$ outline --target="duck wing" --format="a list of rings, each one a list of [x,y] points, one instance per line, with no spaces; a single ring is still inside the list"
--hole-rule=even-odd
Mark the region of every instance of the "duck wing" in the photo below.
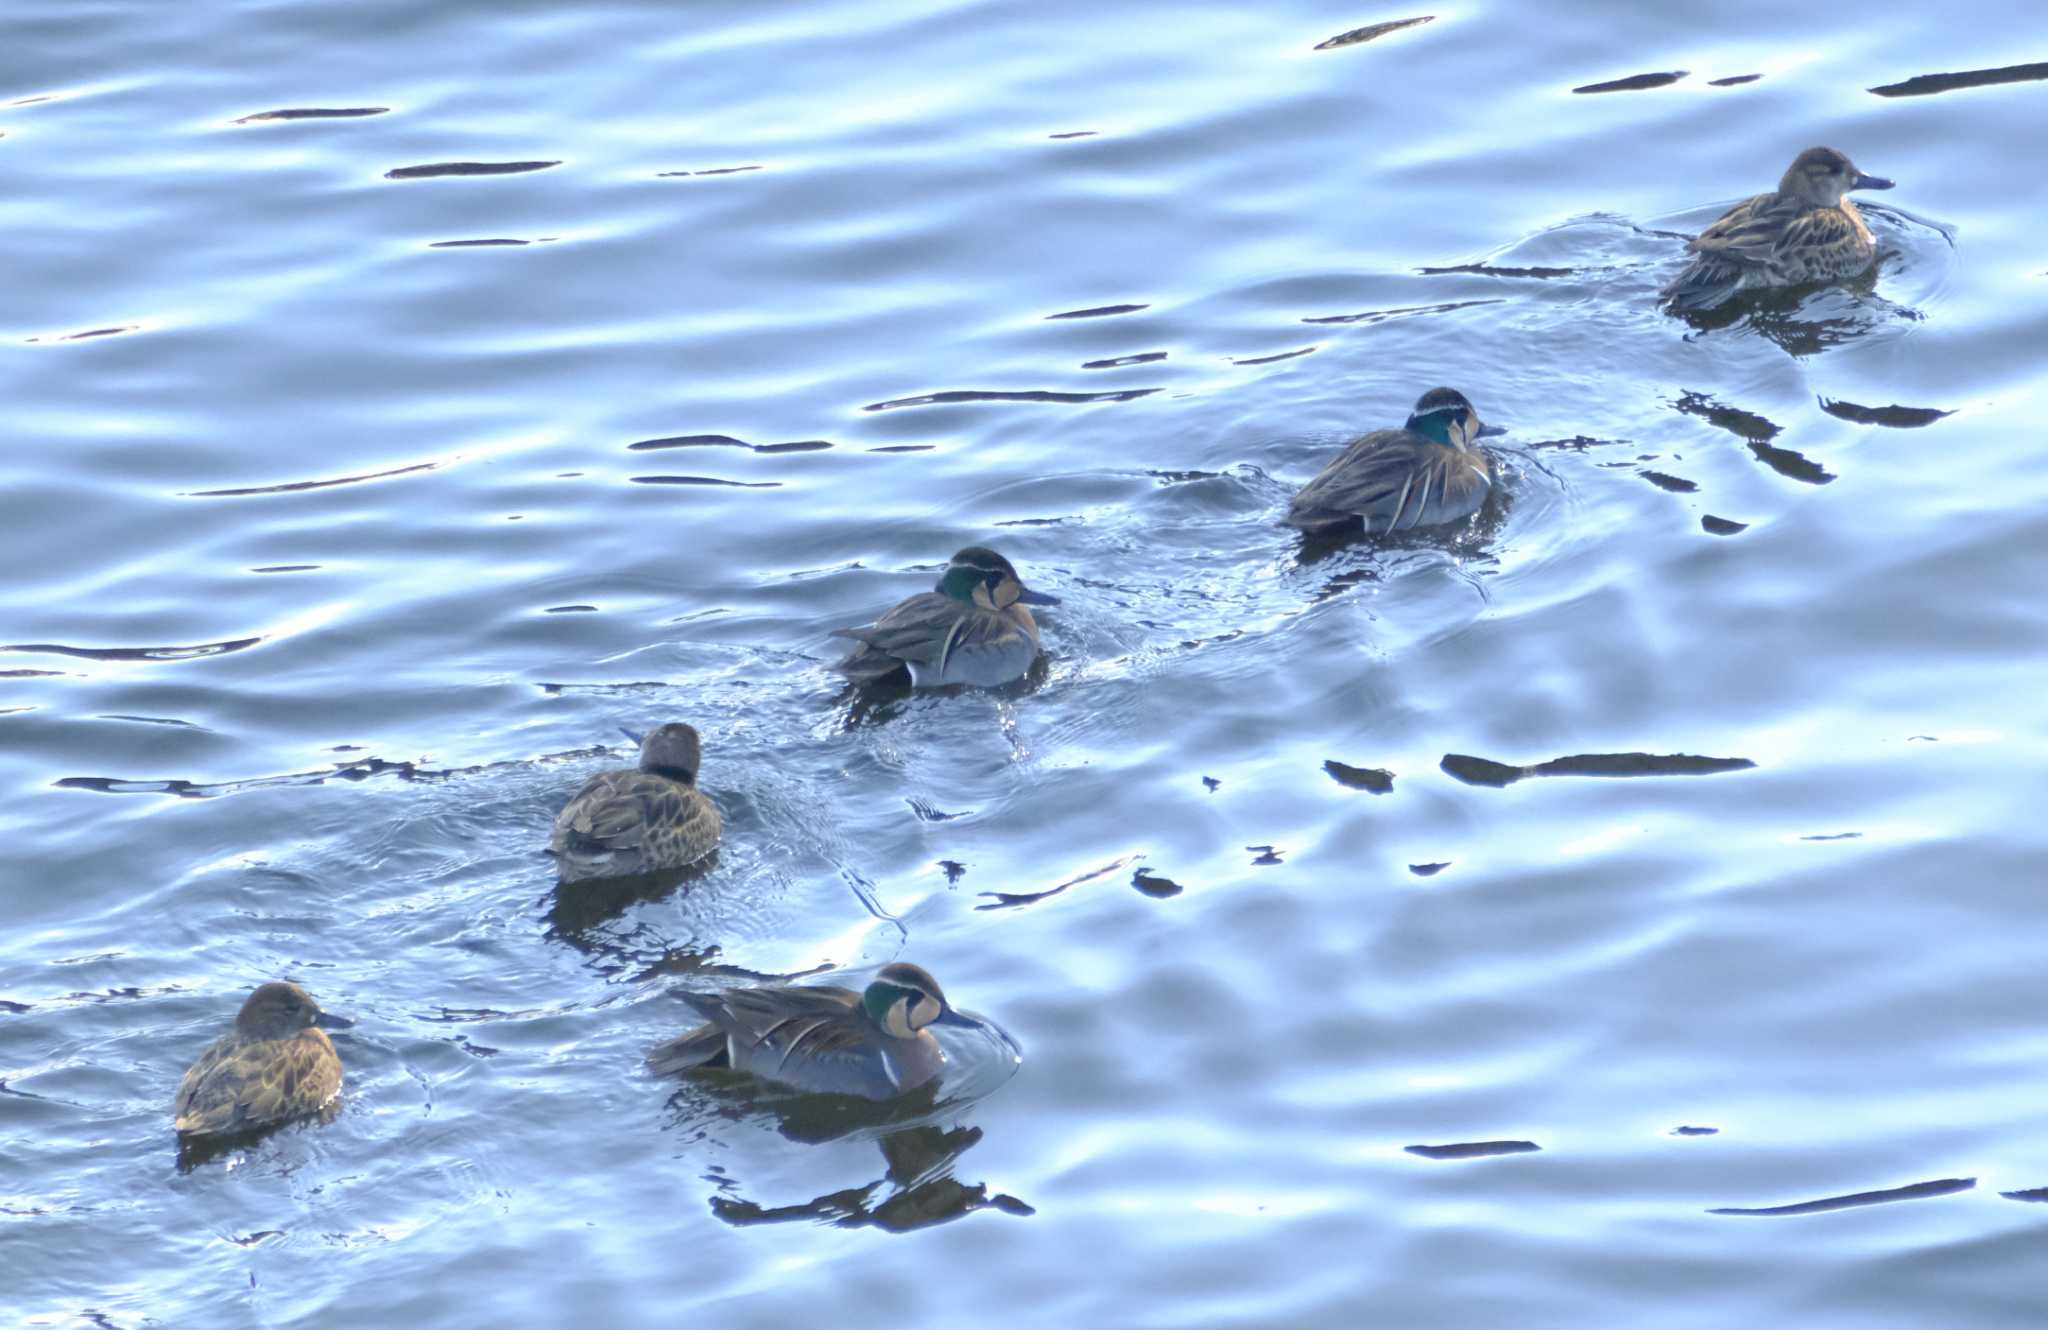
[[[764,1051],[783,1061],[796,1052],[817,1056],[846,1052],[858,1047],[863,1034],[853,1016],[861,995],[835,986],[735,988],[715,993],[678,994],[706,1023],[659,1045],[648,1056],[649,1067],[658,1075],[700,1067],[736,1066],[747,1069],[756,1051]]]
[[[555,819],[549,847],[565,878],[627,874],[667,866],[679,866],[707,853],[719,835],[719,814],[709,799],[694,787],[662,775],[631,769],[618,769],[594,774],[563,808]]]
[[[279,1122],[324,1106],[338,1092],[342,1075],[339,1060],[325,1035],[311,1029],[287,1040],[242,1040],[230,1034],[209,1047],[183,1078],[174,1102],[175,1129],[185,1134],[219,1134],[247,1130]]]
[[[1871,254],[1863,231],[1847,212],[1838,208],[1813,209],[1793,219],[1782,233],[1774,255],[1774,265],[1789,283],[1814,278],[1855,275],[1869,265]]]
[[[852,638],[858,645],[834,667],[858,679],[877,679],[911,662],[926,666],[940,659],[961,615],[959,603],[936,591],[914,595],[889,610],[871,626],[836,629],[832,635]]]
[[[1285,524],[1307,529],[1324,528],[1359,518],[1367,533],[1398,531],[1457,519],[1479,508],[1492,485],[1491,471],[1484,459],[1401,430],[1379,430],[1357,439],[1293,498]]]
[[[1736,206],[1704,230],[1687,245],[1687,252],[1729,263],[1759,268],[1768,267],[1772,255],[1782,241],[1788,226],[1799,214],[1801,206],[1797,201],[1774,193],[1756,196]]]

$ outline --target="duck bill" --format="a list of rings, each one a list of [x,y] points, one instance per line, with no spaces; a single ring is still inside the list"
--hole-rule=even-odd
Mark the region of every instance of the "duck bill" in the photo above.
[[[1498,437],[1506,434],[1507,430],[1505,426],[1494,424],[1482,424],[1476,432],[1475,437]]]
[[[351,1028],[357,1023],[352,1019],[323,1011],[315,1016],[313,1024],[319,1027],[331,1029],[346,1029]]]
[[[1858,171],[1850,188],[1858,190],[1888,190],[1894,188],[1895,182],[1888,178],[1874,176]]]
[[[1020,591],[1017,598],[1017,602],[1029,605],[1051,606],[1061,604],[1060,600],[1054,596],[1026,588]]]
[[[973,1017],[965,1015],[947,1006],[932,1023],[938,1025],[945,1025],[979,1030],[985,1028],[983,1022]]]
[[[634,732],[624,727],[620,727],[618,731],[627,738],[637,747],[643,744],[644,740],[644,734]]]

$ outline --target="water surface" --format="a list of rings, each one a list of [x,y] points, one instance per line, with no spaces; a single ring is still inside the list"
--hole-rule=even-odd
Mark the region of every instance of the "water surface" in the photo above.
[[[1320,1],[1236,7],[924,4],[156,7],[118,0],[14,14],[0,43],[0,166],[10,294],[1,318],[0,780],[14,868],[0,883],[0,1310],[35,1325],[790,1324],[798,1315],[924,1326],[988,1323],[1488,1325],[2034,1324],[2044,985],[2028,943],[2045,834],[2030,806],[2041,746],[2044,280],[2039,19],[2011,3],[1921,13],[1737,3],[1686,19],[1618,3],[1371,12]],[[656,1083],[638,1064],[687,1014],[669,989],[866,967],[912,958],[1023,1044],[1014,1076],[963,1051],[960,1093],[886,1122],[820,1121],[723,1087]],[[1653,307],[1685,236],[1819,141],[1900,182],[1870,210],[1887,255],[1874,280],[1677,322]],[[1443,381],[1504,425],[1505,498],[1469,526],[1425,540],[1306,545],[1274,520],[1327,456]],[[552,810],[636,730],[669,718],[697,723],[728,838],[713,871],[672,889],[562,902],[538,853]],[[948,552],[993,543],[1050,593],[1044,669],[1010,690],[852,701],[829,671],[831,632],[930,584]],[[342,1113],[181,1171],[167,1112],[178,1075],[256,982],[288,974],[352,1017]]]

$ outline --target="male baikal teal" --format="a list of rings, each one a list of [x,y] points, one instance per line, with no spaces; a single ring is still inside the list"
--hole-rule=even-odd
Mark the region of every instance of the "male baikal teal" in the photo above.
[[[920,687],[960,684],[994,686],[1010,682],[1026,674],[1040,651],[1039,631],[1028,605],[1058,605],[1058,598],[1026,588],[1007,559],[989,548],[975,546],[956,552],[933,590],[904,599],[869,626],[836,630],[834,635],[852,638],[858,644],[834,667],[858,683],[875,683],[907,669],[912,685]]]
[[[1311,531],[1331,530],[1358,521],[1367,534],[1384,534],[1459,521],[1482,508],[1497,477],[1493,458],[1476,444],[1476,438],[1505,432],[1498,427],[1484,425],[1469,400],[1455,389],[1440,386],[1422,394],[1402,428],[1375,430],[1356,439],[1293,497],[1285,524]]]
[[[945,1054],[928,1027],[945,1024],[981,1030],[982,1022],[953,1010],[931,974],[916,965],[899,962],[883,966],[862,993],[830,985],[735,988],[712,994],[681,994],[706,1023],[652,1049],[647,1062],[656,1075],[705,1068],[732,1068],[801,1090],[885,1100],[929,1082],[945,1064]]]

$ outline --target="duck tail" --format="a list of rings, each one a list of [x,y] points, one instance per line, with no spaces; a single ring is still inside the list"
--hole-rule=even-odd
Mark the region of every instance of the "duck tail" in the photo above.
[[[855,638],[856,645],[840,660],[831,667],[858,684],[874,683],[898,674],[906,668],[904,662],[875,647],[859,637],[855,630],[840,630],[836,635]]]
[[[648,1069],[656,1076],[671,1075],[702,1067],[724,1065],[727,1043],[725,1035],[713,1026],[707,1024],[656,1045],[647,1056]]]
[[[1661,296],[1675,311],[1702,311],[1714,308],[1733,296],[1742,287],[1745,274],[1740,267],[1706,256],[1697,258],[1671,282],[1662,289]]]

